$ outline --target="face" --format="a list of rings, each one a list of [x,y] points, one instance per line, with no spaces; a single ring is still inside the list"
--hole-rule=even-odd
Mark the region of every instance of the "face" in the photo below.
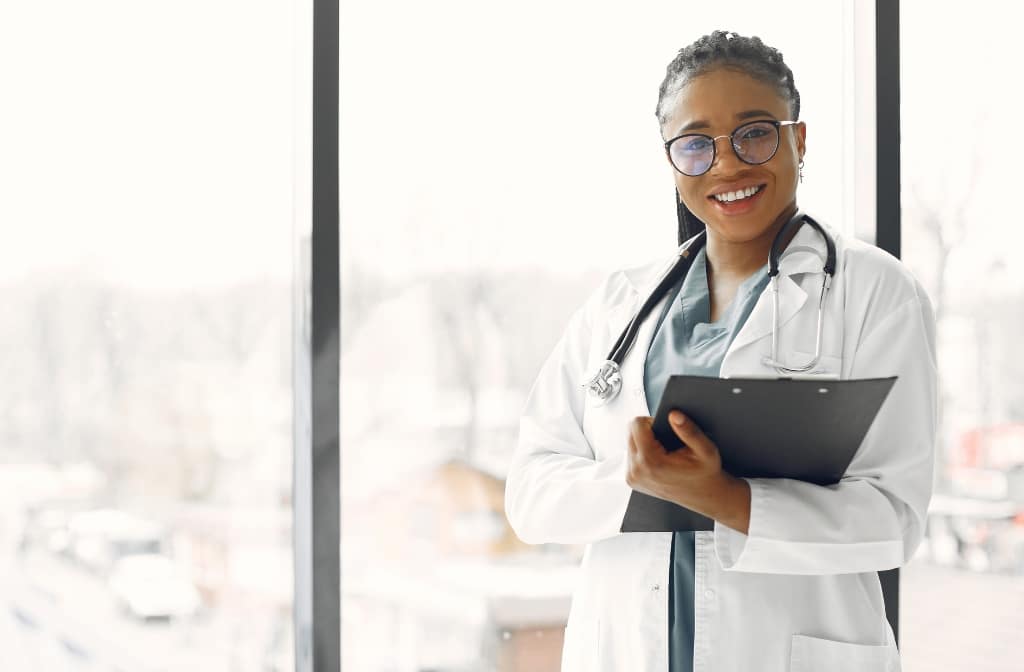
[[[779,127],[779,147],[771,159],[761,165],[750,165],[739,158],[727,138],[717,139],[715,159],[708,171],[698,176],[686,176],[670,166],[680,196],[690,211],[706,224],[709,234],[736,243],[772,236],[782,222],[777,220],[795,207],[798,178],[798,164],[805,151],[805,124]],[[713,137],[732,133],[741,124],[756,120],[791,120],[788,102],[773,87],[737,70],[723,67],[712,70],[689,81],[676,96],[675,105],[662,129],[663,139],[668,140],[684,133],[694,132]],[[749,187],[759,187],[760,191],[751,197],[723,205],[713,195],[741,190]]]

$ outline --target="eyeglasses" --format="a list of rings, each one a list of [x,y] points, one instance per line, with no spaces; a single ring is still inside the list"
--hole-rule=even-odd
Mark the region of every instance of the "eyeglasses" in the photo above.
[[[759,120],[746,123],[736,128],[731,134],[712,137],[704,134],[690,133],[675,137],[665,143],[665,148],[670,162],[680,173],[690,176],[699,176],[708,171],[713,164],[716,156],[716,140],[727,136],[738,158],[746,163],[754,165],[762,164],[770,160],[778,149],[780,134],[780,126],[797,125],[798,121]]]

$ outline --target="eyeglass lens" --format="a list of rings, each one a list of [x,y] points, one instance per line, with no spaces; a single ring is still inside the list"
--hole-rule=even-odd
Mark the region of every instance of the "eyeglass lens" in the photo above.
[[[771,159],[778,147],[779,137],[778,129],[774,124],[766,122],[755,122],[739,127],[732,135],[733,147],[740,159],[751,164],[761,164]],[[687,175],[694,176],[702,174],[710,168],[715,156],[714,142],[709,136],[697,134],[683,136],[672,142],[669,148],[670,159],[679,171]]]

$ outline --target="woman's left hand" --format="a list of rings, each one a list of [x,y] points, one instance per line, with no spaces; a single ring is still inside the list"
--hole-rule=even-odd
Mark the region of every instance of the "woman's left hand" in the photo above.
[[[668,453],[652,432],[653,418],[648,416],[635,417],[630,424],[630,431],[626,482],[634,490],[676,503],[699,512],[721,491],[730,476],[723,471],[719,449],[693,421],[676,409],[669,413],[669,424],[685,446]]]

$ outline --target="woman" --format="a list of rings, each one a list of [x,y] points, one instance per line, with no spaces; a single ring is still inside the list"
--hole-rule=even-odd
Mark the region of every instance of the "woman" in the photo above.
[[[562,663],[564,672],[678,671],[899,670],[899,655],[886,616],[877,572],[906,564],[920,544],[932,485],[936,395],[934,319],[929,300],[915,278],[893,256],[821,224],[836,242],[837,267],[827,300],[820,358],[811,375],[863,378],[899,377],[840,483],[826,487],[791,479],[738,478],[722,470],[718,449],[683,412],[670,414],[685,449],[667,454],[651,433],[651,417],[670,374],[729,376],[778,375],[763,359],[771,353],[772,301],[766,288],[769,249],[776,234],[794,213],[806,145],[806,125],[798,120],[800,97],[780,53],[754,38],[718,31],[679,51],[660,89],[657,115],[676,184],[682,240],[702,231],[707,236],[688,273],[643,322],[622,367],[622,392],[604,404],[594,402],[581,385],[600,367],[613,343],[684,246],[649,264],[613,272],[574,314],[528,396],[506,489],[506,515],[518,535],[528,543],[587,544],[565,634]],[[826,242],[811,226],[801,225],[789,237],[779,264],[779,359],[795,366],[813,359]],[[620,533],[632,490],[676,502],[715,520],[713,532]]]

